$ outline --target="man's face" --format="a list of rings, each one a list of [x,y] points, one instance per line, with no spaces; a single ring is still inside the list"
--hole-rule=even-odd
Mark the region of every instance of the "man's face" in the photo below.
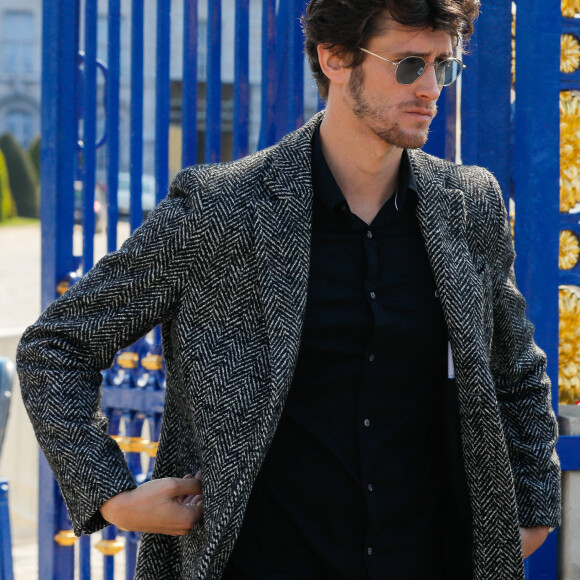
[[[364,63],[352,70],[344,98],[356,117],[386,143],[402,148],[418,148],[425,144],[432,119],[436,113],[436,103],[442,87],[437,85],[434,67],[428,66],[422,76],[409,85],[399,84],[396,79],[396,66],[371,55],[365,55]],[[407,56],[422,56],[427,63],[437,62],[452,56],[452,43],[448,34],[430,29],[416,30],[390,21],[389,28],[373,38],[365,48],[396,63]]]

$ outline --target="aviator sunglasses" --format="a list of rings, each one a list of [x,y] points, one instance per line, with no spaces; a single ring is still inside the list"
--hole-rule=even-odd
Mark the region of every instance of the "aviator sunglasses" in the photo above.
[[[409,56],[397,62],[391,61],[362,47],[359,47],[361,51],[376,57],[391,64],[396,66],[396,79],[399,84],[408,85],[412,83],[422,76],[428,66],[434,66],[436,75],[437,84],[440,86],[447,86],[453,83],[458,78],[465,66],[459,59],[453,58],[448,58],[439,62],[431,63],[427,63],[422,57],[416,56]]]

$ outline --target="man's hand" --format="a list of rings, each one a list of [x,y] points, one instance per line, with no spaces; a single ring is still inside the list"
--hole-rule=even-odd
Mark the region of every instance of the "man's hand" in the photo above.
[[[186,475],[183,479],[175,478],[164,478],[150,481],[132,490],[125,491],[111,498],[101,506],[100,511],[103,517],[109,522],[126,530],[173,535],[186,535],[202,517],[203,513],[201,482],[201,472],[195,475]]]
[[[540,526],[538,527],[520,527],[520,534],[523,553],[523,557],[526,558],[538,549],[545,541],[549,532],[549,527]]]

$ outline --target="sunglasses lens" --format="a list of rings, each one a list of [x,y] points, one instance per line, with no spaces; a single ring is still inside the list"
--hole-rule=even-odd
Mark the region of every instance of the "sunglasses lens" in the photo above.
[[[400,61],[397,67],[396,76],[397,81],[401,84],[410,84],[417,80],[423,73],[425,69],[426,63],[421,57],[410,56]]]
[[[437,84],[445,86],[452,84],[459,76],[462,70],[462,66],[459,60],[453,59],[448,59],[439,63],[439,64],[436,68]]]

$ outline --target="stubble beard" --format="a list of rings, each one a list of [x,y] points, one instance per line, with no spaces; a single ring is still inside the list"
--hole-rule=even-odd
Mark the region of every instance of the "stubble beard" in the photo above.
[[[361,65],[352,69],[348,85],[348,90],[352,100],[352,110],[356,117],[367,122],[370,129],[381,139],[386,143],[399,148],[415,149],[421,147],[426,143],[429,132],[428,128],[421,134],[410,134],[402,129],[396,119],[396,111],[385,96],[384,102],[377,104],[371,103],[363,93],[365,75]],[[390,123],[385,126],[385,119],[393,119]]]

